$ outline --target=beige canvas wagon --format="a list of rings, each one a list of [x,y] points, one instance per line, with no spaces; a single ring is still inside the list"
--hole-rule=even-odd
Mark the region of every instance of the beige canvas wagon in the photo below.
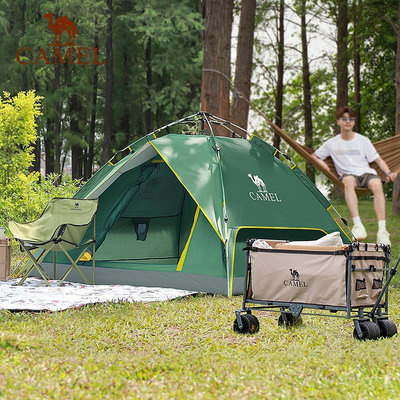
[[[259,309],[279,312],[278,325],[295,325],[301,322],[301,314],[308,314],[302,311],[307,308],[321,311],[312,315],[340,316],[354,319],[355,324],[354,335],[358,339],[373,338],[381,336],[393,336],[397,331],[396,324],[388,319],[388,285],[397,268],[398,261],[393,269],[389,272],[390,254],[390,246],[368,243],[356,243],[340,246],[306,246],[292,245],[283,241],[265,241],[273,248],[262,248],[254,246],[255,239],[247,241],[247,272],[245,276],[245,284],[242,310],[236,312],[234,330],[241,333],[253,333],[259,329],[259,322],[251,311]],[[340,312],[345,312],[344,316]]]

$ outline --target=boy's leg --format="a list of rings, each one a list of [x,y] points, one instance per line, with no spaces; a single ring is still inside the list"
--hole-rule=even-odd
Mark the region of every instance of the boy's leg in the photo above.
[[[342,178],[345,190],[345,196],[346,202],[350,212],[353,219],[354,225],[352,229],[353,236],[358,240],[362,240],[367,237],[367,233],[363,225],[359,216],[358,203],[358,199],[355,190],[358,184],[356,178],[350,175],[347,175]]]
[[[380,178],[369,179],[368,186],[369,188],[372,192],[374,196],[374,208],[378,221],[387,219],[386,218],[385,201],[385,197],[383,191],[382,183],[380,179]]]
[[[378,224],[377,243],[387,244],[390,245],[390,236],[386,229],[386,206],[385,197],[383,191],[382,183],[380,178],[374,178],[369,180],[368,185],[374,196],[374,209],[378,220]]]
[[[359,216],[358,203],[358,199],[355,190],[357,186],[357,182],[354,176],[349,175],[344,177],[343,176],[342,181],[344,185],[345,193],[345,199],[351,215],[354,218]]]

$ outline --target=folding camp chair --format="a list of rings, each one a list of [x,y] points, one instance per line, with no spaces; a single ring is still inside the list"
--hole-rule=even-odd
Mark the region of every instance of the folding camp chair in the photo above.
[[[95,214],[97,210],[97,199],[93,200],[70,198],[54,198],[48,204],[41,215],[38,219],[28,223],[17,223],[12,220],[9,224],[9,228],[12,234],[29,257],[30,261],[22,273],[22,278],[18,284],[22,285],[31,272],[36,268],[45,281],[50,285],[48,273],[44,270],[41,264],[49,252],[53,251],[54,276],[56,272],[56,252],[63,252],[69,260],[71,264],[62,277],[59,285],[61,285],[71,271],[75,268],[87,284],[90,283],[77,264],[83,255],[85,260],[92,258],[92,281],[94,285],[95,261]],[[93,232],[92,238],[81,243],[91,223]],[[76,248],[83,249],[79,252],[79,256],[74,259],[68,252]],[[88,248],[92,246],[92,255]],[[32,252],[38,249],[34,255]]]

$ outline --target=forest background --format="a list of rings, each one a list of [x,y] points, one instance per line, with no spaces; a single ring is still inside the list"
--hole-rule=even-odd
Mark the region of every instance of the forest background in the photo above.
[[[202,109],[231,120],[272,142],[277,148],[285,146],[261,118],[250,111],[248,103],[238,94],[242,94],[270,120],[300,142],[314,149],[335,132],[335,111],[338,106],[350,104],[358,114],[356,130],[374,141],[400,133],[399,108],[399,0],[331,0],[327,1],[287,0],[135,0],[60,0],[54,1],[0,0],[0,93],[7,92],[14,96],[21,91],[34,90],[37,96],[41,96],[41,115],[36,116],[38,137],[35,143],[21,144],[20,149],[28,153],[32,149],[35,155],[30,171],[40,171],[41,153],[45,155],[44,174],[63,174],[67,156],[71,155],[71,174],[73,179],[87,180],[99,166],[106,162],[119,150],[156,128]],[[284,148],[305,170],[310,179],[314,181],[314,168],[306,164],[288,149]],[[61,42],[57,44],[57,34],[61,34]],[[60,20],[67,15],[69,21]]]

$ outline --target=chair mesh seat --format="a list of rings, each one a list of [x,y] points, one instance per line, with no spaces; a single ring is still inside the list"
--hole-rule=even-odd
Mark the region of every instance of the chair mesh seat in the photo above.
[[[38,219],[28,223],[19,223],[12,221],[9,224],[9,228],[14,238],[21,240],[35,246],[39,246],[43,248],[49,248],[53,243],[52,241],[59,235],[60,229],[63,225],[66,225],[65,230],[61,237],[63,243],[63,247],[67,250],[77,247],[80,243],[97,209],[97,200],[86,200],[66,198],[54,198],[48,204],[42,214]],[[55,252],[60,249],[54,248]]]
[[[95,253],[95,215],[97,210],[98,200],[81,199],[71,198],[54,198],[48,204],[39,218],[31,222],[25,223],[9,222],[9,228],[13,236],[19,243],[22,249],[27,252],[29,258],[29,262],[22,271],[22,278],[19,283],[21,285],[26,279],[35,267],[49,285],[49,277],[41,265],[41,263],[49,252],[53,251],[54,273],[54,280],[56,273],[56,252],[63,252],[71,263],[71,265],[60,280],[61,285],[73,268],[77,270],[87,284],[89,282],[76,263],[82,257],[91,245],[93,253],[88,253],[92,259],[92,264],[93,276],[92,281],[94,285]],[[87,231],[93,220],[93,238],[82,243],[82,242]],[[78,257],[73,259],[68,251],[82,246],[83,249]],[[38,252],[37,257],[32,253],[37,248],[44,249]]]

